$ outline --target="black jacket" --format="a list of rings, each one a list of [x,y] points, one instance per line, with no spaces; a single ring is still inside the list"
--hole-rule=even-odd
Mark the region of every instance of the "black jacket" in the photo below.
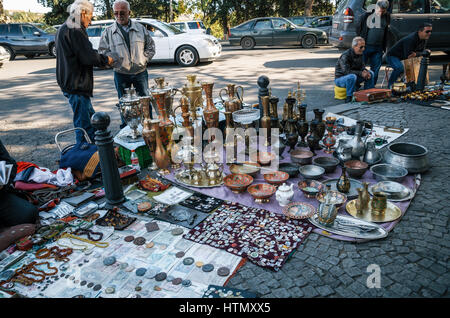
[[[17,165],[16,161],[12,158],[3,144],[0,139],[0,161],[5,161],[7,165],[8,164],[13,164],[13,169],[12,169],[8,183],[8,185],[11,184],[15,177],[17,172]],[[3,189],[7,188],[8,187],[4,187]]]
[[[349,74],[354,74],[358,76],[362,77],[362,73],[365,69],[365,65],[363,61],[363,55],[359,55],[355,54],[353,48],[349,48],[341,55],[336,64],[335,69],[335,79]]]
[[[107,65],[108,60],[107,56],[100,54],[93,50],[92,45],[89,41],[88,36],[84,27],[78,28],[69,28],[65,22],[58,30],[56,37],[57,62],[56,69],[56,75],[58,84],[63,92],[71,94],[75,94],[88,96],[92,96],[93,90],[93,66],[103,67]]]
[[[414,32],[404,37],[393,46],[387,53],[387,55],[398,57],[400,60],[404,60],[408,58],[408,57],[412,52],[416,52],[416,56],[423,56],[426,44],[426,40],[420,40],[419,35],[418,37],[418,32]]]
[[[366,12],[362,18],[359,25],[358,25],[356,29],[356,33],[357,35],[362,37],[367,43],[368,31],[367,20],[369,16],[373,14],[373,12]],[[386,14],[386,24],[384,32],[383,43],[383,51],[385,51],[387,46],[387,42],[389,29],[390,21],[390,14],[388,11]]]

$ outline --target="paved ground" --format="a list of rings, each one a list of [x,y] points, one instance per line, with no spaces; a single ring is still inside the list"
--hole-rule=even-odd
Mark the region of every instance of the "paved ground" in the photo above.
[[[275,273],[258,267],[249,262],[231,280],[229,286],[256,291],[267,297],[448,297],[450,282],[449,264],[450,246],[449,221],[450,183],[450,145],[447,136],[450,111],[407,104],[379,104],[347,111],[345,115],[367,119],[384,125],[409,127],[410,131],[402,139],[425,145],[429,149],[432,169],[423,176],[420,189],[403,219],[386,239],[362,244],[345,243],[311,234],[280,272]],[[20,58],[0,69],[0,138],[17,160],[31,161],[50,168],[57,168],[55,161],[58,157],[58,151],[54,143],[54,135],[59,131],[72,127],[71,112],[55,81],[55,60],[50,58],[30,60]],[[333,84],[334,64],[339,54],[337,50],[328,46],[313,50],[293,49],[258,49],[250,51],[226,48],[220,61],[187,69],[165,64],[152,65],[149,69],[150,77],[165,76],[170,85],[179,86],[184,83],[186,74],[197,73],[200,80],[212,80],[216,83],[215,94],[229,83],[243,85],[246,90],[245,102],[252,103],[257,102],[257,77],[264,74],[270,77],[273,94],[282,98],[286,97],[288,89],[295,88],[298,79],[307,90],[307,102],[310,109],[328,107],[339,103],[333,99]],[[108,111],[112,117],[111,131],[118,131],[119,115],[113,108],[117,100],[111,71],[95,71],[94,108],[98,111]],[[369,264],[378,264],[381,269],[381,289],[370,289],[365,285],[369,274],[366,270]],[[430,76],[432,81],[438,80],[440,67],[432,66]]]

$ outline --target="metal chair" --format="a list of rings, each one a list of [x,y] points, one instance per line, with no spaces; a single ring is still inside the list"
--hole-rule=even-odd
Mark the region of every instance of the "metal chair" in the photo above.
[[[74,132],[78,130],[82,131],[86,140],[89,144],[93,144],[89,136],[85,130],[83,128],[79,127],[75,127],[70,129],[59,132],[55,135],[55,142],[61,154],[63,154],[75,146],[75,144],[72,144],[67,146],[63,148],[61,147],[59,142],[58,141],[58,137],[67,134],[71,132]]]

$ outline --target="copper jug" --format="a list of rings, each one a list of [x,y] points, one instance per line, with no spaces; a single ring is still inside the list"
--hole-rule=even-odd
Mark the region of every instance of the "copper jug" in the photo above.
[[[163,145],[166,146],[169,144],[171,137],[174,125],[170,120],[167,115],[165,107],[165,99],[169,93],[166,91],[152,91],[152,95],[156,103],[159,110],[158,118],[160,127],[162,128],[160,132],[160,137]]]
[[[160,134],[161,129],[159,120],[153,120],[152,123],[152,128],[155,130],[156,134],[156,145],[154,158],[157,166],[164,175],[170,163],[170,159],[168,153],[166,149],[163,145]]]
[[[218,128],[219,124],[219,110],[215,107],[213,99],[213,89],[214,83],[212,82],[203,82],[202,87],[205,93],[206,99],[206,106],[203,111],[203,115],[207,126],[209,128]],[[210,142],[214,139],[210,137]]]
[[[228,83],[227,88],[222,88],[219,92],[219,96],[221,99],[226,110],[232,113],[233,112],[242,109],[243,99],[244,90],[242,86],[237,86],[234,84],[229,84]],[[224,91],[228,93],[228,98],[226,101],[222,96],[221,92],[222,93]],[[241,90],[241,95],[240,97],[238,91],[239,87]],[[234,95],[236,94],[237,96]]]

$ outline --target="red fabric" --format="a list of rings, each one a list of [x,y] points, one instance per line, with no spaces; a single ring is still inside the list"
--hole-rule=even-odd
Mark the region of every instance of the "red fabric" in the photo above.
[[[30,162],[26,162],[18,161],[17,164],[17,173],[19,173],[27,169],[28,168],[32,167],[39,168],[37,165]]]
[[[18,182],[15,182],[15,188],[19,190],[28,191],[33,191],[42,189],[47,188],[52,188],[56,189],[59,188],[58,186],[44,183],[40,184],[32,183],[28,183],[20,181],[16,181]]]

